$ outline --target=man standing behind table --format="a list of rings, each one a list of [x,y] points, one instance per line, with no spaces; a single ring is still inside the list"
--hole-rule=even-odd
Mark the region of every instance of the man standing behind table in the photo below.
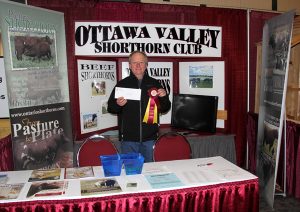
[[[148,65],[148,57],[144,52],[134,51],[129,56],[129,61],[130,75],[122,80],[118,82],[116,86],[113,90],[108,101],[108,112],[116,114],[119,114],[119,129],[121,141],[121,153],[140,153],[145,157],[145,162],[149,162],[153,161],[153,145],[155,140],[157,139],[159,126],[159,113],[165,113],[170,109],[171,103],[165,90],[157,80],[149,76],[146,70]],[[116,87],[141,89],[141,97],[140,101],[136,100],[128,100],[123,97],[119,97],[115,100],[115,89]]]

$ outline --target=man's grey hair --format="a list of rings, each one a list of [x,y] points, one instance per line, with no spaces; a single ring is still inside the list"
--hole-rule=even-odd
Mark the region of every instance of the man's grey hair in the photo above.
[[[131,63],[132,56],[135,54],[142,54],[144,56],[146,65],[148,65],[148,57],[145,52],[140,51],[136,50],[136,51],[131,52],[129,56],[129,63]]]

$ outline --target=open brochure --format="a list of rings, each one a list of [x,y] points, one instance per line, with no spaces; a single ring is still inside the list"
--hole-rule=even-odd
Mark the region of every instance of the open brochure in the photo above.
[[[86,195],[90,195],[106,193],[112,193],[121,192],[122,190],[115,178],[104,178],[102,179],[83,180],[80,181],[81,189],[81,195],[85,196]]]
[[[42,181],[40,182],[32,182],[32,183],[29,190],[27,194],[27,198],[37,197],[46,196],[52,196],[61,195],[65,194],[65,192],[67,188],[68,182],[66,181]]]
[[[34,181],[51,180],[59,180],[60,178],[61,173],[61,169],[59,168],[55,168],[57,169],[43,169],[33,170],[30,177],[28,181],[30,182]]]
[[[79,178],[94,177],[93,168],[90,166],[86,166],[88,167],[80,167],[66,168],[65,175],[65,179],[75,179]]]
[[[20,183],[18,184],[0,184],[0,200],[15,199],[19,196],[19,194],[21,191],[24,185],[24,183]]]

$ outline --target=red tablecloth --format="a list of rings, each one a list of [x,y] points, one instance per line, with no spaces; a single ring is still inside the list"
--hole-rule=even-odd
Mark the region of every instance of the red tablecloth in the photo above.
[[[258,211],[259,207],[259,190],[258,179],[254,179],[229,183],[224,183],[215,185],[203,186],[189,188],[155,192],[151,192],[128,194],[124,194],[111,196],[62,200],[41,200],[7,203],[1,204],[0,211],[131,211],[157,211],[161,212],[166,211],[183,211],[181,212],[193,211],[197,212],[204,211],[228,211],[233,212]]]
[[[0,171],[8,171],[13,170],[13,160],[12,145],[11,136],[9,133],[9,135],[5,137],[0,139]]]

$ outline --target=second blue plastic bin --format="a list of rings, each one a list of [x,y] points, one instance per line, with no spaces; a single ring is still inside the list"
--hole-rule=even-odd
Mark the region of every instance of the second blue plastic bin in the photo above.
[[[122,168],[123,163],[124,164],[126,176],[127,175],[141,174],[144,162],[144,157],[139,153],[127,153],[129,154],[124,154],[104,155],[100,156],[105,177],[114,176],[120,176]]]
[[[129,153],[127,154],[121,154],[121,158],[123,161],[125,168],[126,175],[128,175],[141,174],[144,162],[144,157],[139,153]]]

